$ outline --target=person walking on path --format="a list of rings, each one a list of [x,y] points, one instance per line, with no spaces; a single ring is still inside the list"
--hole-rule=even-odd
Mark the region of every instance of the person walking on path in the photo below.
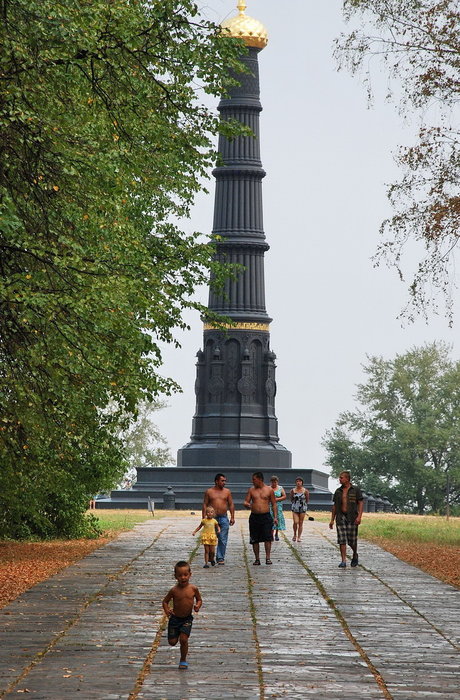
[[[259,556],[260,548],[260,542],[264,542],[267,566],[272,564],[270,557],[273,538],[273,529],[276,529],[278,524],[277,517],[277,507],[273,489],[264,483],[264,476],[262,472],[254,472],[252,476],[253,486],[249,488],[244,503],[245,507],[251,510],[249,521],[250,542],[253,548],[255,558],[254,565],[260,565],[260,560]],[[270,512],[270,506],[271,504],[274,515],[273,517]]]
[[[275,499],[277,503],[277,518],[278,520],[276,529],[274,529],[274,537],[275,541],[279,541],[279,531],[283,531],[286,530],[286,526],[283,511],[283,506],[282,502],[286,499],[286,495],[283,487],[279,484],[279,480],[277,476],[272,476],[270,479],[270,483],[274,493]],[[270,511],[273,517],[273,511],[270,503]]]
[[[342,560],[338,568],[346,568],[346,550],[347,542],[353,552],[351,563],[351,567],[356,567],[358,563],[357,545],[358,527],[361,522],[364,501],[361,490],[351,484],[351,475],[349,471],[345,470],[340,473],[339,480],[341,486],[337,488],[333,496],[333,502],[331,518],[328,528],[333,529],[334,519],[336,523],[337,539],[340,549]]]
[[[308,509],[309,495],[309,491],[304,486],[303,478],[297,477],[295,481],[295,487],[290,492],[291,506],[293,521],[293,541],[301,542],[304,520]]]
[[[192,612],[198,613],[202,605],[202,598],[198,588],[189,582],[192,574],[189,562],[179,560],[174,567],[174,576],[177,581],[176,585],[167,593],[162,602],[163,609],[168,618],[168,644],[174,646],[180,641],[180,657],[179,670],[185,670],[189,667],[186,660],[188,652],[188,641],[191,631],[193,619]],[[169,603],[172,599],[173,605],[172,610]]]
[[[226,486],[227,477],[223,474],[219,472],[214,478],[215,483],[214,487],[207,489],[204,495],[202,510],[202,517],[205,517],[206,507],[213,507],[215,512],[215,517],[219,525],[220,531],[218,535],[218,541],[216,555],[217,564],[224,566],[228,539],[229,527],[234,525],[235,519],[235,509],[231,492]],[[230,510],[230,521],[227,514]]]
[[[203,568],[209,568],[209,563],[213,566],[215,566],[215,547],[218,541],[218,534],[220,530],[219,524],[215,518],[215,511],[211,506],[206,509],[206,514],[192,534],[194,536],[203,527],[203,531],[201,535],[201,542],[204,546],[204,559],[205,563]]]

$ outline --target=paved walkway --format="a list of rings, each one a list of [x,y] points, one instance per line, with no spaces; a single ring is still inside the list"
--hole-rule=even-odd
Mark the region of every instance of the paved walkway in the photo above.
[[[0,612],[0,698],[26,693],[32,700],[119,700],[196,700],[290,698],[371,699],[375,698],[452,700],[460,698],[460,596],[458,590],[441,582],[368,543],[360,542],[361,567],[339,570],[335,536],[324,523],[308,522],[302,543],[294,545],[288,537],[273,545],[273,566],[252,567],[252,553],[247,544],[247,520],[241,517],[230,531],[227,565],[203,570],[201,550],[190,535],[199,519],[185,517],[159,518],[143,524],[26,593]],[[178,672],[179,649],[168,647],[160,601],[173,582],[172,571],[175,561],[192,555],[193,580],[201,590],[205,605],[196,617],[190,641],[189,670]]]

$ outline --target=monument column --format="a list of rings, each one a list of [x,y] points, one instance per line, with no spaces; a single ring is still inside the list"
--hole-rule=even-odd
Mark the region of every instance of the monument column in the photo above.
[[[264,254],[269,249],[263,229],[262,182],[265,175],[260,158],[259,117],[262,108],[259,99],[258,53],[267,45],[267,32],[261,23],[245,14],[246,2],[239,0],[239,14],[221,24],[223,35],[242,38],[248,49],[241,59],[248,70],[235,76],[238,82],[219,103],[221,119],[237,119],[250,128],[252,135],[231,140],[221,137],[219,141],[220,162],[214,173],[216,185],[213,231],[217,238],[217,259],[239,265],[241,270],[234,279],[228,279],[223,294],[210,290],[208,308],[232,320],[227,328],[205,323],[202,349],[197,353],[196,404],[191,441],[178,451],[177,467],[138,467],[137,481],[130,490],[113,490],[110,498],[98,499],[98,508],[144,508],[153,500],[159,508],[166,507],[165,494],[174,491],[176,508],[197,510],[201,508],[204,492],[218,471],[227,475],[237,509],[242,506],[254,471],[276,473],[285,487],[293,483],[293,476],[301,476],[310,492],[310,502],[315,509],[330,510],[331,499],[327,474],[314,469],[291,468],[291,453],[280,444],[275,409],[276,381],[275,356],[270,347],[270,318],[265,307]]]
[[[220,102],[218,108],[222,120],[236,119],[250,128],[252,135],[229,140],[222,135],[219,140],[220,165],[213,171],[216,181],[213,233],[218,237],[216,256],[220,261],[241,265],[241,270],[234,279],[228,279],[222,293],[210,290],[208,308],[230,318],[233,322],[223,329],[207,323],[204,327],[203,349],[197,353],[196,404],[191,441],[178,451],[177,466],[206,467],[237,467],[253,469],[278,469],[291,467],[291,453],[279,443],[277,419],[275,413],[275,355],[270,348],[270,319],[265,307],[264,254],[269,249],[263,229],[262,180],[265,175],[260,158],[259,117],[262,108],[259,97],[258,53],[267,45],[267,32],[261,23],[245,14],[246,3],[240,0],[237,6],[240,14],[221,24],[223,35],[242,38],[248,49],[241,59],[247,70],[234,76],[238,82]]]

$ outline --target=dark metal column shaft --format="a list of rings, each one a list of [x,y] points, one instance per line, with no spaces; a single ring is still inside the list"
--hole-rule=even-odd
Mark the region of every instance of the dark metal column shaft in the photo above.
[[[254,136],[239,137],[231,141],[221,135],[218,146],[222,164],[214,170],[216,188],[213,233],[221,237],[217,247],[217,255],[220,260],[243,265],[245,270],[234,280],[228,278],[223,294],[210,290],[209,308],[231,318],[235,325],[224,331],[205,324],[203,350],[198,352],[196,389],[197,401],[191,441],[178,452],[178,466],[239,467],[255,469],[291,467],[291,453],[279,443],[277,422],[274,403],[276,390],[275,373],[275,356],[270,349],[269,325],[271,320],[265,308],[264,254],[268,249],[263,228],[262,180],[265,175],[260,158],[259,115],[262,108],[259,99],[258,48],[250,47],[242,60],[250,72],[238,74],[239,84],[231,89],[229,97],[221,100],[218,108],[222,119],[237,119],[249,127]]]

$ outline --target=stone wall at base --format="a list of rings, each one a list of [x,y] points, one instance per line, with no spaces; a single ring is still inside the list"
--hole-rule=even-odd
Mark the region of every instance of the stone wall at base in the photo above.
[[[254,470],[242,468],[196,467],[158,467],[138,469],[138,482],[129,490],[113,490],[107,499],[97,499],[97,508],[108,509],[122,508],[127,509],[147,509],[149,498],[153,500],[157,509],[163,509],[164,496],[170,485],[175,495],[175,509],[194,510],[201,508],[204,491],[214,484],[214,476],[222,471],[227,477],[227,485],[232,492],[236,508],[241,510],[248,489],[251,485],[251,477]],[[275,472],[286,493],[295,485],[296,476],[302,476],[305,486],[310,492],[310,509],[315,510],[331,510],[331,494],[328,488],[328,474],[314,469],[279,469]],[[272,475],[273,471],[265,471],[264,476],[267,483]],[[285,507],[289,509],[289,502],[286,501]]]

